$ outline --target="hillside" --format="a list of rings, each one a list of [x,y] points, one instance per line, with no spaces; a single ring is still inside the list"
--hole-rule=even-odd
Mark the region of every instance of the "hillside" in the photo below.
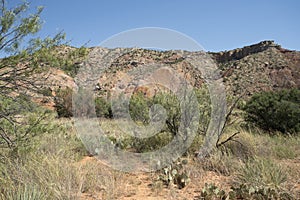
[[[284,88],[300,88],[300,52],[284,49],[280,45],[276,44],[272,41],[264,41],[256,44],[228,51],[220,52],[208,52],[221,71],[221,75],[226,86],[227,93],[230,95],[238,95],[245,92],[249,95],[261,91],[276,90]],[[154,90],[151,85],[141,87],[137,87],[138,83],[133,81],[128,71],[135,70],[154,63],[162,64],[172,68],[175,72],[184,77],[195,87],[201,87],[204,82],[204,78],[201,74],[201,72],[193,67],[175,51],[159,51],[143,49],[129,49],[129,53],[117,58],[100,77],[95,89],[98,95],[105,96],[113,90],[120,90],[126,93],[130,93],[134,91],[142,91],[147,95],[153,94]],[[50,70],[43,74],[47,77],[47,80],[41,79],[44,90],[49,90],[52,95],[45,97],[38,95],[35,101],[42,102],[49,107],[53,107],[53,97],[57,89],[67,87],[71,88],[75,86],[74,79],[74,72],[72,77],[65,67],[53,67],[48,63]],[[64,46],[57,48],[57,56],[65,58],[77,49]],[[160,78],[170,76],[170,71],[163,70],[159,72]],[[78,62],[73,61],[71,67],[76,68],[84,66]],[[86,51],[91,52],[95,48],[91,48]]]
[[[264,41],[260,43],[234,50],[216,53],[211,53],[214,57],[223,73],[224,80],[227,86],[229,91],[236,93],[241,88],[247,89],[251,93],[263,90],[275,90],[285,88],[300,88],[300,52],[284,49],[279,45],[276,44],[272,41]]]

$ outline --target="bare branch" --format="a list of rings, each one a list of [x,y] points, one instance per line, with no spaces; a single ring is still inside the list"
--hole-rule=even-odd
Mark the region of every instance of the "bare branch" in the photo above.
[[[30,126],[23,135],[22,138],[26,137],[29,133],[31,133],[33,128],[34,128],[42,122],[40,121],[42,121],[46,118],[46,114],[45,113],[39,117],[34,123],[35,124],[31,124]]]
[[[234,137],[240,133],[239,131],[235,133],[229,137],[224,141],[218,144],[217,143],[217,147],[219,147],[223,145],[231,140],[233,140]]]
[[[5,7],[5,0],[1,0],[1,9],[2,15],[3,15]]]
[[[229,122],[230,116],[231,116],[234,109],[236,108],[237,104],[242,97],[248,92],[247,91],[243,92],[238,98],[236,98],[234,102],[230,108],[228,113],[226,114],[225,121],[219,134],[219,136],[216,143],[217,147],[220,139],[220,136],[223,134],[226,127],[226,125],[227,127]]]
[[[3,133],[0,133],[1,138],[6,142],[8,147],[11,148],[12,148],[13,144],[12,140],[11,140],[5,130],[0,126],[0,131]]]

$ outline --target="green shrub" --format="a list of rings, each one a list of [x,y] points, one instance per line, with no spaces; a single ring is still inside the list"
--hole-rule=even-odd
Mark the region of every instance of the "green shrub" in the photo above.
[[[75,103],[77,108],[81,108],[76,110],[76,112],[80,112],[81,113],[76,113],[76,116],[82,116],[80,115],[90,116],[94,117],[95,115],[95,109],[94,111],[96,105],[101,109],[100,104],[100,100],[96,98],[94,102],[99,104],[97,104],[91,105],[93,104],[89,101],[90,98],[94,98],[92,92],[88,90],[81,89],[81,88],[77,91],[78,95],[74,96],[76,98],[74,102],[73,101],[73,91],[72,89],[67,87],[68,88],[60,89],[56,90],[56,95],[54,99],[55,104],[55,108],[59,118],[63,117],[68,118],[73,117],[75,110],[73,110],[73,103]],[[98,113],[101,114],[102,111]]]
[[[127,109],[127,101],[124,99],[126,99],[124,94],[123,93],[118,96],[111,99],[112,105],[112,110],[114,119],[118,119],[123,118],[125,117],[124,113],[126,113]]]
[[[143,93],[139,92],[137,93],[132,95],[129,106],[129,111],[131,119],[138,123],[143,123],[141,124],[145,125],[149,124],[150,120],[150,108],[156,104],[160,105],[161,106],[166,110],[167,118],[165,122],[165,128],[167,129],[161,131],[166,131],[171,132],[175,136],[178,131],[181,117],[180,104],[180,103],[176,97],[176,96],[170,93],[164,92],[160,92],[153,97],[145,97]],[[159,119],[159,116],[151,116],[155,119]]]
[[[59,67],[72,77],[75,77],[77,74],[80,68],[80,67],[79,63],[84,61],[84,60],[87,56],[89,51],[88,49],[84,47],[80,47],[80,48],[72,50],[64,57],[66,58],[61,58],[61,63],[59,66]]]
[[[126,138],[120,139],[119,144],[122,148],[132,148],[138,152],[146,152],[155,150],[160,148],[168,144],[178,132],[180,124],[181,123],[189,127],[190,120],[193,116],[185,116],[186,122],[182,122],[182,115],[180,106],[182,102],[181,103],[176,96],[170,92],[158,92],[155,96],[151,97],[146,97],[143,93],[139,92],[132,95],[129,104],[129,112],[131,119],[139,125],[149,125],[150,121],[150,116],[154,121],[163,119],[160,114],[151,116],[150,110],[154,106],[158,105],[164,108],[166,112],[166,118],[163,125],[162,130],[154,136],[147,138]],[[189,151],[192,151],[199,148],[203,141],[202,137],[204,134],[210,119],[210,101],[207,88],[203,88],[201,89],[195,90],[195,94],[198,101],[198,107],[200,111],[199,126],[198,132],[202,134],[197,134],[195,139]],[[113,112],[115,118],[122,118],[124,104],[122,104],[122,96],[120,96],[118,106],[114,106],[114,114]],[[194,110],[194,108],[187,106],[187,109]],[[194,112],[187,112],[186,115],[190,113],[194,116]]]
[[[101,97],[96,97],[95,100],[95,108],[97,117],[111,118],[113,117],[112,113],[111,104],[103,98]]]
[[[167,132],[163,132],[159,133],[154,135],[154,136],[147,138],[133,138],[132,145],[131,147],[135,149],[137,152],[141,153],[145,152],[149,152],[158,150],[163,147],[170,143],[172,140],[173,139],[172,134],[171,134]]]
[[[264,92],[257,94],[253,95],[244,108],[246,112],[246,120],[256,124],[263,129],[268,130],[276,130],[285,133],[296,133],[300,131],[300,90],[296,89],[292,89],[288,90],[283,90],[276,92]]]
[[[31,102],[29,98],[23,95],[18,96],[13,98],[5,96],[0,95],[0,147],[2,150],[6,149],[5,151],[1,151],[0,154],[11,153],[11,156],[18,156],[21,152],[25,152],[33,148],[34,148],[33,139],[35,136],[40,135],[47,131],[47,125],[43,123],[48,116],[48,111],[38,107],[38,106]]]
[[[84,61],[88,54],[88,49],[84,47],[76,48],[71,47],[63,45],[59,47],[46,48],[42,48],[34,53],[34,57],[32,61],[34,63],[37,65],[44,64],[44,65],[60,69],[64,71],[67,74],[72,77],[75,77],[78,72],[80,67],[80,63]]]
[[[138,92],[138,93],[132,95],[131,100],[130,98],[129,110],[131,118],[136,122],[140,122],[144,124],[148,124],[150,121],[149,112],[149,108],[153,103],[150,98],[145,97],[143,93],[142,92]]]
[[[46,97],[52,97],[53,95],[52,96],[52,91],[50,87],[45,87],[41,88],[38,92],[40,94],[41,94]]]
[[[168,132],[160,132],[151,137],[147,138],[140,138],[132,136],[117,139],[114,137],[110,137],[110,140],[117,146],[121,148],[122,149],[129,149],[133,150],[138,153],[143,153],[158,150],[171,142],[173,138],[172,134]]]
[[[56,95],[54,99],[55,104],[55,108],[58,115],[58,117],[72,117],[73,115],[72,102],[72,98],[73,90],[70,88],[66,88],[64,89],[59,89],[56,91]]]
[[[82,89],[79,89],[78,92],[83,94],[81,95],[76,96],[76,103],[78,103],[81,109],[77,112],[82,112],[86,115],[93,115],[93,109],[95,109],[96,115],[97,117],[112,118],[113,116],[112,114],[111,103],[106,100],[102,97],[96,97],[94,100],[94,105],[90,104],[90,102],[83,102],[89,100],[87,99],[82,98],[87,95],[91,95],[91,94],[88,90],[87,92]],[[56,91],[55,102],[55,108],[58,115],[58,117],[72,117],[74,112],[73,107],[73,90],[70,88],[66,88],[64,89],[60,89]],[[80,115],[80,113],[77,114]]]
[[[175,95],[170,92],[158,92],[156,95],[150,98],[149,97],[145,97],[143,93],[139,93],[132,95],[130,102],[129,109],[130,115],[133,120],[137,122],[141,122],[144,124],[149,124],[150,120],[150,114],[149,116],[150,108],[154,105],[159,105],[163,107],[166,111],[167,117],[165,123],[165,131],[171,132],[174,136],[177,134],[179,129],[180,123],[189,126],[189,123],[194,116],[186,116],[189,114],[194,112],[190,112],[195,109],[186,104],[186,109],[188,109],[186,112],[182,113],[181,107],[183,102],[179,99]],[[211,111],[209,94],[207,88],[202,88],[194,91],[198,101],[199,117],[199,132],[203,134],[206,132],[206,129],[210,120],[210,111]],[[181,115],[185,114],[185,122],[181,121],[183,116]],[[160,116],[153,116],[153,118],[157,117],[158,120]]]

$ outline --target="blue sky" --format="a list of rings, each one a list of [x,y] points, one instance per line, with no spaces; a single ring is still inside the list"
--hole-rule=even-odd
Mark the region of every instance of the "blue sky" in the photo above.
[[[64,31],[73,46],[79,46],[89,42],[87,46],[95,46],[104,40],[120,32],[135,28],[148,27],[159,27],[172,29],[183,33],[191,37],[203,46],[206,51],[216,51],[227,50],[240,47],[258,42],[262,40],[274,40],[285,48],[296,50],[300,50],[300,1],[296,0],[268,0],[206,0],[208,1],[200,0],[33,0],[31,6],[43,5],[45,8],[42,15],[44,22],[43,28],[38,34],[43,37],[48,35],[52,36],[59,31]]]

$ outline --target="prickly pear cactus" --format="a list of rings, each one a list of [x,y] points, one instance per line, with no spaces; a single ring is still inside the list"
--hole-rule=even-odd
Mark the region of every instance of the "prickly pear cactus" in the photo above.
[[[180,189],[184,188],[190,181],[190,180],[189,176],[187,172],[184,168],[184,164],[185,166],[187,164],[187,160],[180,160],[179,158],[179,160],[175,162],[171,165],[164,168],[163,168],[161,173],[159,176],[158,180],[162,181],[165,185],[169,186],[172,184],[176,186]]]

